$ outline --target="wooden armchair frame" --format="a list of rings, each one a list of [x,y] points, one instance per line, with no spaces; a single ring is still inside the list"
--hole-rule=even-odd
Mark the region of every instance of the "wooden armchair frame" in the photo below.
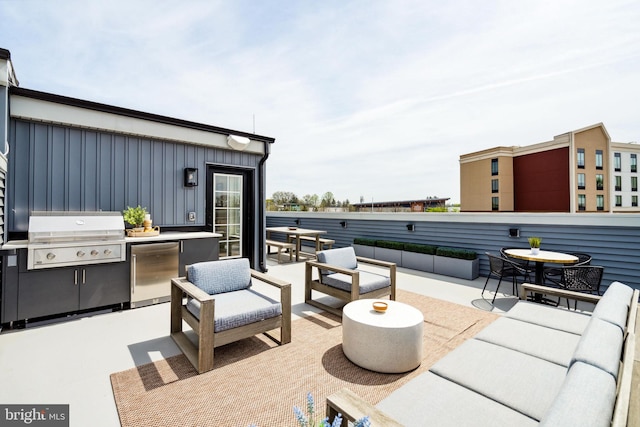
[[[214,348],[262,333],[280,345],[291,342],[291,284],[252,269],[251,277],[280,289],[281,315],[216,333],[214,329],[215,295],[209,295],[189,281],[187,277],[176,278],[171,280],[171,336],[181,350],[200,374],[213,369],[214,357]],[[201,303],[200,319],[193,315],[184,304],[184,298],[185,294]],[[183,331],[183,320],[191,327],[198,337],[198,345],[194,344]],[[280,328],[280,339],[266,332]]]
[[[360,275],[360,271],[335,266],[311,260],[305,262],[305,303],[337,315],[342,316],[342,310],[321,303],[312,299],[312,290],[326,294],[344,301],[349,302],[357,300],[364,296],[368,298],[381,298],[389,295],[391,300],[396,300],[396,263],[373,259],[357,256],[356,258],[359,263],[374,265],[389,268],[390,286],[364,294],[359,293],[360,289],[359,285]],[[329,270],[338,273],[342,273],[351,276],[351,292],[343,290],[322,283],[322,275],[320,270]],[[318,279],[313,279],[313,267],[318,268]]]

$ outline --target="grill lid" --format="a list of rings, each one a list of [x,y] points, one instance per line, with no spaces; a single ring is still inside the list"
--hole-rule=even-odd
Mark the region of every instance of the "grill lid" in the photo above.
[[[78,212],[70,211],[60,212],[44,211],[32,212],[29,219],[28,238],[29,244],[99,240],[103,241],[124,240],[124,221],[121,212]]]

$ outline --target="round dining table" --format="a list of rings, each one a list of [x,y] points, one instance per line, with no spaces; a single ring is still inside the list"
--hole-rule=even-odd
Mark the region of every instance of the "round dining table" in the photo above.
[[[571,264],[578,262],[578,257],[569,254],[558,252],[540,250],[537,254],[533,254],[531,249],[507,249],[503,252],[511,257],[535,262],[535,284],[540,285],[544,285],[544,263]]]

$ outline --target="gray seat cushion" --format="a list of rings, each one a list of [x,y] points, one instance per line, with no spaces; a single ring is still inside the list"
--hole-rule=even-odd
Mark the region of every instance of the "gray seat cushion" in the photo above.
[[[623,331],[625,330],[628,311],[633,293],[633,289],[619,282],[614,282],[609,287],[594,309],[592,316],[606,321],[615,324]]]
[[[457,384],[427,371],[413,379],[392,393],[379,403],[376,407],[389,415],[397,421],[406,426],[422,427],[426,426],[451,427],[469,426],[488,427],[537,426],[536,421],[522,414]]]
[[[320,251],[316,255],[319,262],[352,270],[357,269],[357,261],[355,252],[353,247],[346,247],[342,248]],[[327,275],[332,273],[331,271],[322,269],[321,272],[322,275]]]
[[[623,341],[623,334],[619,327],[613,324],[594,317],[590,321],[581,338],[572,359],[572,365],[576,362],[583,362],[594,366],[610,374],[617,379],[618,371],[620,363]]]
[[[560,392],[556,397],[553,403],[541,421],[540,427],[564,427],[569,426],[592,427],[610,427],[616,396],[616,383],[613,377],[600,369],[584,363],[577,362],[570,368]]]
[[[559,365],[517,351],[476,339],[469,339],[431,367],[432,372],[538,421],[543,417],[558,393],[566,375],[567,369]]]
[[[575,334],[541,326],[511,318],[501,317],[493,322],[478,333],[474,338],[508,348],[555,363],[568,368],[581,337]]]
[[[239,291],[222,293],[215,296],[214,324],[214,332],[219,332],[278,316],[282,313],[282,308],[281,303],[249,289]],[[186,305],[188,310],[198,319],[200,315],[200,303],[192,298]]]
[[[391,284],[390,278],[386,276],[366,271],[359,271],[359,279],[360,295],[366,294],[370,292],[390,286]],[[322,279],[322,283],[335,288],[350,292],[351,290],[352,279],[349,275],[341,273],[334,273],[326,276]]]
[[[590,320],[591,316],[583,313],[578,313],[526,301],[520,301],[503,316],[511,318],[579,335],[583,332]]]
[[[246,289],[251,286],[251,272],[248,258],[240,258],[234,259],[204,262],[193,264],[188,267],[187,273],[189,281],[210,295]]]

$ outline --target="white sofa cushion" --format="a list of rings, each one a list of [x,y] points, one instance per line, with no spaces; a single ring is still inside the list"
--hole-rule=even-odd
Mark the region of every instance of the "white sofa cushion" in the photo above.
[[[430,372],[426,372],[413,379],[392,393],[379,403],[376,407],[390,416],[395,420],[408,427],[423,427],[427,426],[448,427],[473,426],[480,427],[508,427],[519,426],[523,427],[536,426],[537,421],[486,397]]]
[[[623,340],[623,334],[619,327],[606,321],[593,317],[589,323],[578,344],[572,359],[572,365],[576,362],[583,362],[594,366],[610,374],[616,379],[618,374],[622,350]]]
[[[493,322],[478,333],[474,338],[480,340],[485,341],[531,355],[568,368],[570,364],[577,345],[580,340],[580,336],[575,334],[541,326],[511,318],[501,317]]]
[[[591,316],[587,314],[572,312],[566,310],[531,302],[524,301],[520,301],[503,316],[511,318],[579,335],[581,335],[586,327],[590,320]]]
[[[508,348],[471,338],[458,347],[432,366],[431,372],[485,396],[533,419],[539,421],[551,405],[561,386],[567,371],[565,367]]]

